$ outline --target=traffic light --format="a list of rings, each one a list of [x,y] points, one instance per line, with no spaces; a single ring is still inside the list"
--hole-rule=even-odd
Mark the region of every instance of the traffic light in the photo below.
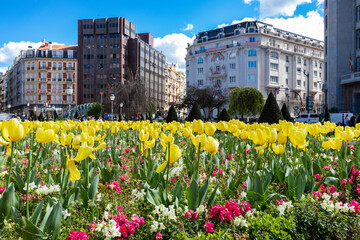
[[[279,94],[280,90],[280,87],[276,87],[275,90],[276,94]]]
[[[305,105],[302,105],[301,108],[301,110],[305,110]]]

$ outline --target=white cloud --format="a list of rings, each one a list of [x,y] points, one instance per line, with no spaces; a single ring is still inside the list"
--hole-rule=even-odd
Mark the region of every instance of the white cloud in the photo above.
[[[290,18],[266,18],[262,21],[271,24],[275,27],[280,29],[285,30],[313,38],[320,40],[324,40],[324,20],[322,16],[316,11],[310,11],[305,16],[301,15]]]
[[[183,27],[183,31],[189,31],[193,29],[195,27],[191,24],[187,24],[187,25],[184,29]]]
[[[255,21],[255,19],[253,18],[246,17],[246,18],[241,19],[243,20],[233,20],[231,24],[226,24],[228,23],[218,25],[217,28],[220,28],[235,24],[240,23],[246,21]]]
[[[20,42],[12,42],[4,43],[2,47],[0,49],[0,63],[11,65],[13,62],[14,58],[18,56],[20,53],[20,51],[28,48],[28,46],[32,46],[34,48],[38,47],[43,43],[41,42],[34,42],[26,41],[22,41]]]
[[[261,3],[260,4],[260,17],[262,18],[274,16],[293,16],[296,9],[298,5],[304,4],[313,2],[311,1],[313,0],[256,0]],[[255,0],[244,0],[244,3],[248,4]],[[324,0],[316,0],[320,2]]]
[[[5,73],[7,71],[8,67],[0,67],[0,72]]]
[[[324,0],[317,0],[317,6],[318,6],[324,3]]]
[[[163,51],[166,57],[166,61],[170,63],[170,62],[175,63],[177,62],[181,71],[185,71],[185,57],[187,52],[186,49],[188,43],[192,44],[193,40],[193,39],[189,37],[182,33],[175,33],[164,36],[163,38],[159,37],[154,39],[154,47],[159,50]]]

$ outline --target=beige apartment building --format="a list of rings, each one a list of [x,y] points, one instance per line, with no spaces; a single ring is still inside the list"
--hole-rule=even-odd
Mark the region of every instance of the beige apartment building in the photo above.
[[[56,110],[59,114],[64,113],[68,107],[76,105],[77,83],[77,46],[54,45],[47,42],[37,49],[30,47],[26,50],[22,50],[19,56],[14,60],[14,64],[9,68],[5,75],[7,101],[5,106],[10,107],[10,112],[15,113],[29,113],[30,110],[34,110],[38,115],[40,111],[51,111]],[[72,88],[74,93],[68,95],[66,89]]]
[[[165,95],[166,93],[165,100],[166,108],[164,109],[168,110],[172,104],[175,106],[182,103],[181,102],[186,94],[186,79],[185,74],[179,71],[177,66],[178,65],[173,63],[171,64],[165,64]],[[181,109],[183,110],[178,111],[178,117],[181,118],[185,118],[187,113],[186,109]]]

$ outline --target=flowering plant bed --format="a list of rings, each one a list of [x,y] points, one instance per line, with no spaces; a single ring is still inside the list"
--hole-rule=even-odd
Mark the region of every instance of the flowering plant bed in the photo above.
[[[121,122],[73,121],[51,122],[19,122],[13,119],[1,124],[0,191],[0,238],[6,239],[131,239],[359,239],[360,181],[360,148],[358,144],[360,126],[342,128],[330,123],[306,124],[282,121],[278,124],[246,124],[237,120],[215,123],[206,123],[199,121],[180,123]]]

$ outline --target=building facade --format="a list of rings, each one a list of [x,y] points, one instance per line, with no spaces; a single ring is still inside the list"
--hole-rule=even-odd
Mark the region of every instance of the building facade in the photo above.
[[[186,84],[200,87],[209,86],[230,90],[236,87],[252,87],[258,89],[263,95],[265,99],[270,92],[274,93],[280,107],[286,103],[292,116],[297,116],[302,110],[306,103],[307,95],[312,96],[313,102],[313,111],[318,112],[323,111],[324,103],[324,95],[322,91],[323,83],[323,42],[276,28],[271,25],[258,21],[248,21],[225,27],[199,33],[194,40],[193,44],[188,46],[186,58]],[[306,75],[310,76],[308,85],[308,80]]]
[[[79,92],[78,97],[78,104],[84,103],[99,102],[101,98],[108,99],[114,83],[122,87],[126,87],[126,81],[133,79],[142,81],[146,90],[144,93],[149,101],[154,101],[159,110],[164,110],[165,104],[165,56],[153,48],[153,37],[150,33],[136,34],[134,24],[124,18],[118,17],[114,18],[90,19],[78,20],[79,65],[78,74],[79,78],[78,85]],[[119,101],[122,96],[115,96],[115,101]]]
[[[0,112],[5,112],[7,111],[6,100],[6,88],[5,73],[4,75],[1,71],[0,74]]]
[[[335,108],[339,111],[350,111],[356,113],[360,113],[360,1],[348,0],[324,0],[324,22],[325,44],[325,77],[327,96],[327,103],[330,109]]]
[[[166,92],[165,101],[166,105],[165,109],[168,110],[171,105],[177,106],[175,105],[181,104],[181,102],[184,98],[186,94],[186,79],[185,74],[179,71],[177,66],[178,65],[173,63],[171,64],[166,64],[165,67],[165,94]],[[178,117],[181,118],[186,118],[186,111],[185,109],[181,109],[178,113]]]
[[[31,110],[35,110],[38,113],[43,110],[48,110],[50,106],[61,114],[71,105],[76,105],[77,85],[77,46],[54,45],[46,42],[37,49],[30,47],[26,50],[22,50],[20,54],[14,61],[14,63],[5,74],[6,88],[6,106],[10,106],[10,111],[14,113],[27,113]],[[66,88],[73,88],[73,95],[67,95]]]

